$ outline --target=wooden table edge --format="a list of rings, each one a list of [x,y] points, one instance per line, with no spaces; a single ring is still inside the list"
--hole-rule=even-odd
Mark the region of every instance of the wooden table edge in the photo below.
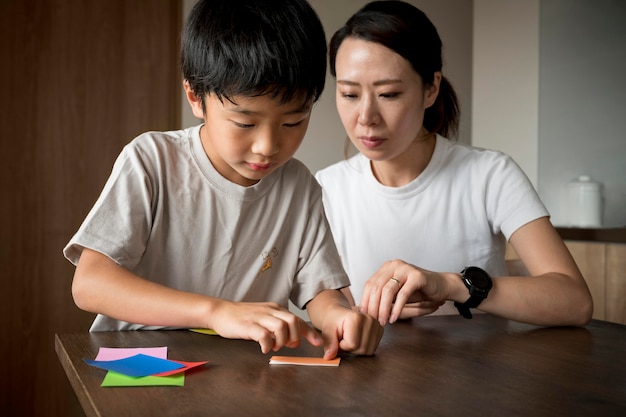
[[[102,416],[97,410],[93,401],[86,387],[82,382],[76,369],[69,357],[68,353],[61,342],[59,335],[55,333],[55,350],[62,366],[75,393],[86,415],[91,417],[93,416],[98,417]]]

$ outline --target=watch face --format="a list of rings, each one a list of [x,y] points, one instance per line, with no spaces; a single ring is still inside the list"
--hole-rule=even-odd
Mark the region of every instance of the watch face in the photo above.
[[[489,290],[492,286],[492,281],[489,275],[483,270],[477,267],[467,267],[463,273],[464,278],[469,281],[470,285],[478,289],[485,290]]]

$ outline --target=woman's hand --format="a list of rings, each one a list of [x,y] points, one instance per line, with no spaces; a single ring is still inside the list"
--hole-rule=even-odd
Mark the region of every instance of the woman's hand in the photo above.
[[[361,300],[359,306],[361,311],[370,315],[377,319],[381,325],[394,322],[399,319],[415,317],[429,314],[435,311],[449,299],[449,295],[453,290],[450,278],[454,277],[459,283],[463,283],[457,274],[432,272],[412,265],[400,260],[394,260],[384,263],[378,271],[365,283]]]

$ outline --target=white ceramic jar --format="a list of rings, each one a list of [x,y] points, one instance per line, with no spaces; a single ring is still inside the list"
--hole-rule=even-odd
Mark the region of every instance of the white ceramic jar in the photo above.
[[[600,183],[595,181],[589,176],[585,175],[581,175],[575,180],[569,183],[569,224],[573,227],[602,227],[602,187]]]

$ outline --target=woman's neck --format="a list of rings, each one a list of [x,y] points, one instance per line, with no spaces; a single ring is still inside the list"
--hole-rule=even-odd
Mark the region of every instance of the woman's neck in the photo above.
[[[425,135],[421,135],[401,154],[391,159],[382,161],[370,161],[370,165],[374,176],[381,184],[391,187],[399,187],[408,184],[420,175],[428,165],[433,155],[436,143],[436,134],[432,133],[426,133]]]

